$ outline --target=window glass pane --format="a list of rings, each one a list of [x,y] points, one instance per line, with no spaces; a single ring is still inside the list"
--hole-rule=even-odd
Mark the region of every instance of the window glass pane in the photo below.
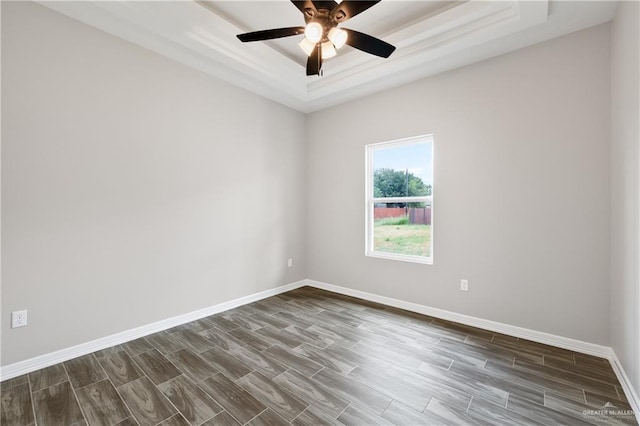
[[[424,203],[382,203],[374,205],[374,225],[373,229],[374,243],[374,251],[397,254],[431,257],[431,202]]]
[[[427,142],[417,142],[409,144],[397,145],[375,148],[373,152],[373,192],[372,196],[376,198],[385,197],[431,196],[432,182],[432,156],[431,141]]]

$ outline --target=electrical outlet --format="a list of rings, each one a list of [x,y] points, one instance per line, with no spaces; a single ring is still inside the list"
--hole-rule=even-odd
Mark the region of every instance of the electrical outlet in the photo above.
[[[460,282],[460,290],[463,291],[467,292],[469,290],[468,287],[468,280],[462,279]]]
[[[293,260],[294,259],[290,258],[288,260],[288,267],[292,267],[293,265]]]
[[[22,310],[20,311],[16,311],[12,312],[12,317],[11,327],[14,328],[22,327],[27,325],[27,310]]]

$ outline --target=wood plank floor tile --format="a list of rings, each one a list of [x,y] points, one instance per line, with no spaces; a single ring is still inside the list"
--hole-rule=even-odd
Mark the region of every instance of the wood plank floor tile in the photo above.
[[[341,374],[347,374],[355,368],[357,364],[350,362],[346,362],[338,357],[336,357],[320,348],[304,343],[293,350],[297,353],[327,368],[329,368]]]
[[[155,384],[158,385],[180,375],[181,373],[169,360],[156,349],[154,349],[141,354],[133,358],[136,363]]]
[[[516,413],[540,423],[547,425],[580,425],[589,424],[585,421],[582,421],[573,417],[550,408],[542,406],[514,395],[511,395],[508,402],[507,410]]]
[[[251,372],[253,368],[251,368],[222,348],[217,347],[209,350],[201,354],[201,357],[213,367],[231,379],[235,380]]]
[[[285,330],[277,329],[269,325],[268,325],[256,331],[260,335],[265,338],[273,344],[281,344],[288,347],[292,348],[296,347],[305,342],[297,336]]]
[[[188,349],[183,349],[166,356],[180,371],[196,383],[201,381],[218,373],[217,369],[205,360]]]
[[[556,369],[531,363],[521,360],[515,360],[514,368],[538,377],[542,377],[565,385],[575,386],[580,388],[618,399],[618,394],[613,384],[604,383],[579,374],[574,373],[566,370]]]
[[[363,324],[363,320],[341,312],[337,312],[329,310],[326,310],[314,315],[317,318],[322,322],[325,322],[330,324],[337,325],[349,326],[353,328],[357,328],[358,326]]]
[[[541,426],[542,424],[515,412],[505,409],[504,405],[499,406],[491,402],[485,401],[478,397],[474,397],[467,412],[472,418],[482,419],[484,421],[494,425],[506,426],[521,425]]]
[[[288,426],[290,423],[273,411],[267,408],[260,414],[249,422],[246,424],[249,426]]]
[[[325,352],[348,364],[359,366],[366,368],[372,368],[386,370],[390,368],[392,364],[379,358],[373,357],[368,354],[358,352],[355,350],[342,346],[340,342],[337,342],[324,349]],[[446,365],[448,367],[450,363]]]
[[[432,336],[426,335],[414,330],[405,327],[392,324],[379,324],[363,323],[357,328],[367,331],[376,336],[385,338],[392,342],[396,342],[420,350],[426,345],[434,345],[438,343],[442,336]]]
[[[140,338],[135,340],[125,343],[121,345],[124,350],[128,353],[130,357],[134,357],[148,351],[149,351],[155,348],[144,338]]]
[[[494,426],[493,421],[488,421],[482,418],[473,417],[464,410],[457,407],[454,407],[443,402],[437,398],[432,398],[429,403],[424,413],[433,414],[444,419],[446,424],[475,425],[490,426]]]
[[[504,406],[508,398],[509,392],[494,385],[489,381],[484,380],[478,376],[474,377],[469,375],[466,376],[455,371],[446,370],[424,363],[418,368],[417,373],[426,377],[432,380],[436,383],[452,387],[469,395],[481,395],[485,399],[493,402],[497,405]]]
[[[124,401],[131,410],[133,415],[141,426],[151,425],[155,425],[178,413],[174,407],[147,377],[143,377],[134,381],[125,384],[119,387],[118,390]]]
[[[91,425],[104,425],[108,426],[116,424],[130,417],[131,414],[119,395],[109,380],[104,380],[99,382],[91,384],[76,390],[76,394],[87,421]]]
[[[502,366],[491,360],[487,362],[484,370],[489,374],[507,380],[534,388],[552,389],[557,392],[561,392],[565,396],[578,401],[584,400],[584,394],[582,389],[576,386],[565,384],[561,382],[515,368]]]
[[[297,371],[308,378],[323,368],[322,366],[280,345],[274,345],[264,351],[265,354]]]
[[[252,306],[259,311],[256,313],[260,315],[265,314],[271,315],[280,312],[281,310],[280,304],[273,298],[269,298],[252,303],[251,306]]]
[[[245,345],[247,345],[259,351],[266,349],[272,345],[271,343],[254,332],[243,328],[237,328],[226,333],[236,338]]]
[[[124,351],[124,349],[121,344],[113,346],[94,352],[94,354],[98,360],[100,357],[105,355],[114,353],[122,351]]]
[[[68,380],[67,374],[63,364],[55,364],[55,365],[29,373],[29,378],[31,386],[31,392],[35,392]]]
[[[591,366],[587,369],[583,366],[571,363],[563,359],[556,358],[552,356],[544,356],[544,366],[547,367],[566,371],[586,377],[589,379],[598,381],[615,386],[618,382],[617,378],[613,370],[610,366],[605,367],[603,366]]]
[[[587,403],[583,402],[578,402],[564,397],[551,391],[545,392],[545,406],[573,417],[579,420],[588,422],[593,424],[622,425],[637,425],[636,419],[632,412],[631,407],[625,406],[617,401],[607,401],[602,405],[594,407]],[[597,414],[585,415],[585,411],[598,411]]]
[[[525,380],[518,380],[518,378],[500,374],[494,372],[476,368],[454,362],[448,370],[457,375],[465,380],[478,381],[485,385],[499,389],[509,394],[515,394],[521,397],[540,404],[544,404],[544,387]],[[500,404],[501,401],[494,400],[492,402]],[[485,395],[482,396],[486,399]]]
[[[344,426],[343,424],[335,419],[312,403],[308,408],[303,411],[298,417],[291,422],[295,426],[320,426],[318,425],[327,426]]]
[[[260,314],[255,314],[250,317],[255,320],[262,322],[265,326],[269,325],[277,329],[283,329],[289,326],[290,323],[277,317],[268,314],[262,313],[258,313]]]
[[[192,425],[198,425],[211,418],[223,410],[221,406],[212,399],[212,398],[184,376],[178,376],[176,378],[163,383],[159,387],[166,396],[180,412],[185,419]]]
[[[98,363],[93,353],[70,360],[64,363],[65,366],[73,387],[78,388],[94,383],[98,382],[107,378],[105,372]]]
[[[221,331],[224,332],[230,331],[238,327],[238,325],[226,319],[221,315],[214,315],[206,318],[212,325],[212,326]]]
[[[266,356],[254,348],[243,344],[242,340],[234,337],[227,333],[207,331],[206,336],[223,350],[249,368],[254,369],[271,378],[285,371],[287,368],[271,357]],[[231,358],[224,354],[214,351],[222,357],[232,361],[231,364],[236,363]],[[208,359],[211,359],[211,354],[207,354]],[[238,378],[234,376],[233,379]]]
[[[291,392],[302,398],[308,403],[312,403],[319,406],[323,410],[335,418],[349,405],[348,401],[338,397],[329,389],[325,388],[314,381],[305,377],[299,373],[293,370],[288,371],[276,377],[273,381],[286,388]]]
[[[115,426],[139,426],[138,422],[132,417],[130,417],[116,424]]]
[[[264,327],[264,323],[254,319],[249,315],[245,315],[238,313],[231,313],[228,311],[221,314],[223,317],[238,326],[238,328],[229,331],[233,331],[242,328],[250,331],[254,331],[263,327]]]
[[[284,329],[286,331],[296,336],[301,340],[305,342],[313,345],[320,348],[325,348],[336,342],[329,338],[324,334],[305,329],[294,325],[290,325]]]
[[[215,346],[213,343],[201,335],[192,330],[182,330],[173,334],[184,344],[185,347],[190,349],[196,353],[201,353],[210,349]]]
[[[10,379],[0,382],[0,391],[2,391],[10,389],[13,387],[25,384],[28,384],[28,376],[27,374],[23,374],[23,375]]]
[[[162,331],[146,337],[146,340],[155,348],[165,355],[184,349],[185,345],[181,342],[174,336],[170,333],[166,331]]]
[[[604,406],[608,403],[612,404],[621,409],[626,409],[624,410],[632,409],[630,405],[626,399],[626,397],[624,401],[618,400],[613,400],[609,397],[592,392],[588,391],[584,391],[585,395],[586,404],[592,408],[598,409]]]
[[[216,323],[217,322],[212,319],[221,317],[223,321],[227,321],[225,318],[218,315],[202,318],[198,320],[192,321],[189,324],[192,330],[193,330],[197,333],[206,330],[208,330],[215,327]]]
[[[293,393],[287,389],[279,385],[258,372],[253,372],[235,381],[235,382],[259,400],[268,407],[288,421],[292,421],[309,405]]]
[[[359,406],[355,404],[351,404],[338,416],[337,420],[347,426],[381,425],[384,426],[394,426],[391,422],[365,408]]]
[[[274,317],[287,322],[291,325],[294,325],[301,328],[306,329],[311,326],[314,325],[314,321],[307,318],[305,318],[304,314],[296,314],[288,312],[280,312],[274,315]],[[301,307],[301,312],[304,312]]]
[[[357,381],[378,391],[418,411],[422,412],[426,407],[433,394],[411,380],[401,376],[392,378],[378,370],[366,369],[359,366],[349,373],[347,377]]]
[[[611,363],[607,359],[593,356],[585,354],[573,353],[573,358],[576,364],[580,366],[602,368],[611,368]]]
[[[224,411],[202,424],[202,426],[241,426],[239,422],[232,416],[228,412]]]
[[[261,373],[270,379],[280,374],[288,369],[288,367],[268,356],[250,347],[236,346],[227,351],[233,356],[249,367]]]
[[[34,420],[31,394],[28,383],[21,380],[13,382],[12,386],[3,386],[0,390],[0,424],[7,426],[18,426],[34,424]]]
[[[142,377],[144,374],[127,353],[123,350],[116,352],[103,352],[97,353],[97,358],[99,362],[112,382],[117,387]]]
[[[207,379],[198,385],[237,420],[243,424],[249,421],[266,409],[267,407],[246,391],[237,385],[220,373]]]
[[[183,415],[177,414],[160,423],[158,426],[188,426],[192,425],[182,416]]]
[[[227,350],[234,345],[241,345],[239,340],[227,333],[221,331],[217,329],[213,328],[213,329],[203,331],[199,334],[207,339],[214,347],[218,347]]]
[[[306,330],[319,333],[334,341],[334,344],[339,344],[345,347],[352,347],[361,341],[361,339],[354,337],[339,330],[334,329],[322,324],[315,324]]]
[[[391,403],[392,399],[384,394],[358,382],[343,376],[328,369],[323,369],[312,377],[314,381],[333,391],[338,397],[358,404],[369,409],[376,414],[380,415],[387,407]]]
[[[352,350],[359,353],[366,353],[371,357],[376,358],[393,365],[404,366],[410,369],[416,369],[425,361],[417,352],[409,353],[405,351],[396,351],[393,346],[389,345],[385,346],[360,342],[353,347]],[[441,364],[448,367],[451,363],[451,359],[445,359]]]
[[[39,425],[69,425],[83,421],[84,417],[78,405],[72,390],[70,383],[67,381],[46,388],[33,393],[32,396],[36,420]]]
[[[382,414],[382,417],[387,420],[396,425],[448,425],[449,423],[443,418],[432,412],[428,412],[424,413],[413,409],[399,402],[394,400],[389,405]]]
[[[429,394],[446,404],[465,411],[469,405],[474,392],[467,392],[471,389],[463,389],[454,382],[440,377],[430,376],[419,374],[397,367],[393,367],[385,372],[385,376],[392,380],[396,377],[401,376],[404,380],[417,388],[422,393]]]

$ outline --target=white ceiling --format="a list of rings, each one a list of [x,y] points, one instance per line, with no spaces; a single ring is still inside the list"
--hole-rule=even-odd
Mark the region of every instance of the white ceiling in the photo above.
[[[326,60],[323,66],[324,75],[307,77],[305,71],[306,57],[297,45],[302,35],[266,42],[242,43],[234,36],[240,33],[280,27],[303,26],[305,21],[298,9],[288,1],[185,1],[82,1],[72,2],[40,1],[42,5],[246,89],[303,112],[310,112],[472,63],[611,20],[618,3],[614,1],[505,0],[443,1],[419,1],[385,0],[341,25],[382,39],[396,46],[396,51],[386,60],[349,47],[342,48],[336,57]]]

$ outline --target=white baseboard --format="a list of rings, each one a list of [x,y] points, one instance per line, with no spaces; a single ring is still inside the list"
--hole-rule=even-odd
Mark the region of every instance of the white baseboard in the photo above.
[[[640,398],[633,386],[614,350],[611,350],[609,359],[613,369],[618,379],[621,384],[626,397],[636,415],[636,419],[640,422]]]
[[[326,290],[410,311],[487,330],[525,339],[599,357],[604,358],[609,358],[611,353],[610,347],[577,340],[525,328],[502,323],[453,312],[411,302],[404,301],[348,288],[311,280],[307,280],[307,285]]]
[[[81,356],[142,337],[186,323],[193,321],[269,297],[298,288],[306,284],[306,279],[222,303],[209,307],[149,324],[60,350],[11,364],[0,368],[0,382],[5,380]]]

